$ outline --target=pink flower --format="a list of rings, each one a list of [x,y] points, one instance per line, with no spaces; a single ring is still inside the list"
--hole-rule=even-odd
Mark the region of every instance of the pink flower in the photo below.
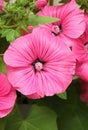
[[[84,44],[86,44],[87,43],[88,45],[88,13],[83,14],[85,15],[86,28],[85,32],[84,33],[85,39]]]
[[[79,63],[78,61],[76,68],[76,74],[75,75],[80,77],[82,79],[87,82],[88,80],[88,70],[87,72],[88,68],[88,61],[83,62],[85,63]]]
[[[88,70],[87,72],[88,68],[88,45],[86,44],[82,44],[84,43],[80,40],[81,41],[77,43],[79,44],[75,44],[75,46],[73,48],[73,52],[77,60],[76,67],[76,71],[75,75],[80,77],[82,79],[86,81],[88,81]]]
[[[47,5],[49,0],[37,0],[36,3],[36,8],[40,9]]]
[[[61,42],[57,40],[51,38],[49,35],[47,40],[47,36],[49,34],[41,29],[35,29],[32,34],[29,34],[21,37],[14,41],[9,47],[5,53],[4,58],[4,60],[7,66],[7,72],[8,78],[10,82],[14,87],[16,89],[22,93],[23,94],[31,98],[40,98],[46,96],[51,96],[57,93],[59,93],[64,92],[71,82],[72,80],[72,76],[75,72],[75,60],[73,55],[69,48],[64,44]]]
[[[81,101],[82,101],[88,104],[88,82],[83,81],[85,80],[80,80],[82,92],[80,96]]]
[[[73,51],[77,59],[76,74],[78,76],[82,79],[86,81],[88,81],[88,70],[87,72],[88,68],[88,14],[85,14],[86,28],[85,32],[84,33],[80,38],[78,41],[78,44],[75,44],[73,48]]]
[[[11,112],[14,106],[14,105],[16,98],[16,92],[15,91],[11,86],[7,78],[4,74],[0,73],[0,118],[1,118],[5,116]]]
[[[50,34],[48,35],[52,35],[52,37],[54,37],[62,41],[69,46],[72,46],[73,45],[75,41],[73,40],[79,38],[83,33],[85,30],[85,21],[83,12],[77,7],[76,8],[76,4],[74,0],[71,1],[66,4],[58,6],[46,6],[43,10],[38,13],[40,15],[45,16],[49,16],[58,18],[58,21],[54,23],[44,25],[40,26],[46,29],[45,30]]]
[[[0,13],[3,7],[3,0],[0,0]]]
[[[83,43],[78,43],[80,44],[76,44],[74,48],[73,46],[73,51],[77,59],[76,69],[76,73],[74,73],[82,79],[86,81],[88,81],[88,70],[87,72],[88,68],[88,45],[84,45]]]
[[[80,42],[81,43],[76,44],[73,48],[74,55],[76,56],[77,60],[76,67],[76,71],[75,75],[78,76],[85,81],[88,81],[88,70],[87,72],[88,68],[88,51],[87,46]]]

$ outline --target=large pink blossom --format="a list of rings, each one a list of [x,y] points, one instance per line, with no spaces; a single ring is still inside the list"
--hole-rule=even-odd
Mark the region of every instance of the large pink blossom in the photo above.
[[[0,118],[1,118],[9,114],[12,110],[13,109],[16,98],[16,92],[11,86],[7,78],[4,74],[0,73]]]
[[[45,8],[37,14],[44,16],[49,16],[58,18],[58,21],[54,23],[44,25],[40,26],[46,29],[45,30],[50,34],[48,35],[52,35],[52,37],[54,37],[62,41],[69,46],[72,46],[73,45],[75,41],[73,40],[81,36],[85,30],[85,20],[83,12],[78,8],[74,0],[71,1],[67,3],[67,4],[55,6],[45,6]]]
[[[4,60],[7,66],[7,72],[8,78],[11,84],[19,91],[23,94],[31,98],[38,98],[46,96],[51,96],[57,93],[61,93],[64,92],[71,82],[72,80],[72,76],[75,72],[75,60],[73,55],[69,48],[64,44],[61,42],[57,40],[51,38],[51,36],[48,36],[48,40],[47,37],[48,33],[39,28],[34,30],[33,29],[33,33],[21,37],[15,40],[9,47],[5,53],[4,58]]]
[[[36,3],[36,8],[40,9],[47,5],[49,0],[37,0]]]

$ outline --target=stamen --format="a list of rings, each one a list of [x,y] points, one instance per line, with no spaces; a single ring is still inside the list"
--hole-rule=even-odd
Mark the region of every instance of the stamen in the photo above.
[[[53,25],[51,31],[52,29],[52,34],[53,32],[56,36],[61,33],[61,24],[60,26],[56,25]]]
[[[35,72],[39,71],[37,72],[39,72],[44,69],[44,66],[45,62],[40,60],[39,58],[35,60],[32,64],[34,68]]]
[[[43,64],[41,62],[37,62],[36,64],[35,62],[35,67],[36,71],[41,71],[43,68]]]

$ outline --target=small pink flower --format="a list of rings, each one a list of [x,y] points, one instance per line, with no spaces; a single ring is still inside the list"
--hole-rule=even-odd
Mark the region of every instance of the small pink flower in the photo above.
[[[14,41],[9,47],[5,53],[4,58],[4,60],[7,66],[7,72],[8,78],[10,82],[14,87],[16,89],[22,93],[30,98],[40,98],[46,96],[51,96],[57,93],[59,93],[64,92],[71,82],[72,81],[72,77],[75,72],[75,60],[73,55],[69,48],[64,44],[62,42],[51,38],[51,36],[48,36],[48,39],[47,37],[48,33],[39,28],[38,29],[34,29],[32,34],[29,34],[21,37]],[[59,41],[59,45],[58,43]]]
[[[12,110],[13,109],[16,98],[16,92],[11,86],[7,78],[4,74],[0,73],[0,118],[1,118],[9,114]]]
[[[80,96],[81,101],[82,101],[88,104],[88,82],[83,81],[85,80],[80,80],[82,92]]]
[[[47,5],[49,0],[37,0],[36,3],[36,8],[40,9]]]
[[[84,33],[85,29],[85,22],[84,13],[77,7],[76,6],[75,0],[74,2],[73,0],[67,3],[67,4],[56,6],[45,6],[44,9],[37,14],[44,16],[49,16],[58,18],[58,21],[54,23],[43,25],[41,25],[42,28],[46,28],[44,29],[50,34],[48,35],[52,35],[52,37],[54,37],[62,41],[69,46],[72,46],[73,45],[75,41],[73,40],[78,38]]]

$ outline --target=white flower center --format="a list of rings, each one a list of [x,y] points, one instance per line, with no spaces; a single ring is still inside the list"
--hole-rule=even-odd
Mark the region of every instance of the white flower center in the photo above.
[[[41,62],[37,62],[36,64],[35,62],[35,67],[36,71],[40,71],[39,72],[43,69],[43,64]]]
[[[53,25],[51,31],[52,29],[52,33],[55,33],[53,34],[57,35],[61,33],[61,26],[55,25]]]

